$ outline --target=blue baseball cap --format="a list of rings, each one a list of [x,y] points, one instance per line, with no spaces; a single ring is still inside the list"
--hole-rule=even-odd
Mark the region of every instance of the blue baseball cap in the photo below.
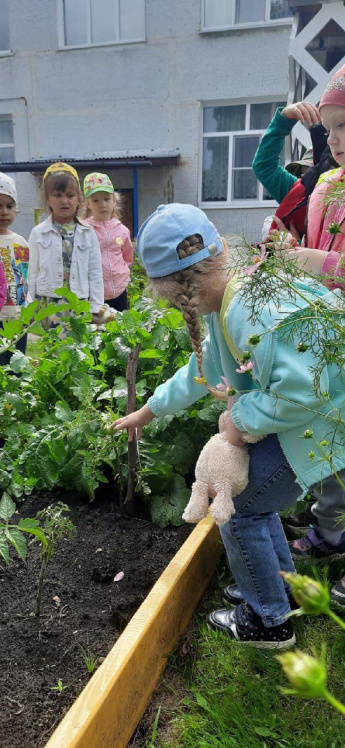
[[[148,277],[155,278],[164,277],[193,265],[208,257],[218,255],[223,249],[221,238],[214,225],[209,220],[204,212],[193,205],[176,203],[159,205],[156,210],[142,225],[138,233],[136,249]],[[177,246],[188,237],[195,234],[200,234],[203,240],[203,248],[191,255],[180,259],[177,252]]]

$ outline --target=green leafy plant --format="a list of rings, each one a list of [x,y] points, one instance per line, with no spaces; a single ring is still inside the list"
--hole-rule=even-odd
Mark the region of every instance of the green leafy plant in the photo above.
[[[57,685],[51,687],[51,690],[57,692],[60,697],[62,693],[64,693],[62,692],[68,688],[68,686],[66,685],[64,685],[62,679],[59,678],[57,682]]]
[[[12,545],[21,559],[25,561],[27,553],[27,545],[24,533],[27,533],[38,538],[42,544],[42,548],[46,546],[47,542],[38,519],[20,519],[18,524],[10,524],[9,521],[16,510],[16,505],[8,495],[4,493],[0,502],[0,517],[3,522],[0,522],[0,555],[8,565],[10,561],[10,545]]]
[[[173,375],[177,368],[187,362],[191,352],[190,340],[181,313],[161,303],[154,307],[142,287],[143,280],[140,276],[131,293],[131,309],[121,313],[101,333],[91,323],[88,302],[80,302],[67,288],[62,291],[74,315],[66,318],[67,337],[60,339],[59,329],[43,330],[39,321],[34,328],[31,320],[40,316],[35,303],[23,311],[17,326],[23,332],[40,329],[39,345],[40,355],[33,359],[15,351],[8,366],[0,368],[0,437],[5,441],[0,453],[0,489],[17,501],[34,491],[60,489],[73,491],[93,499],[97,488],[102,483],[112,482],[115,496],[124,492],[128,477],[128,442],[126,433],[109,432],[109,425],[117,417],[126,414],[127,396],[126,368],[129,353],[139,342],[141,346],[136,383],[137,408],[147,400],[158,384]],[[155,419],[146,430],[138,445],[135,491],[147,504],[155,521],[164,526],[170,523],[182,524],[182,506],[180,487],[187,502],[187,484],[202,446],[217,428],[217,420],[223,407],[209,397],[173,417]],[[14,342],[0,337],[0,353]]]
[[[98,660],[92,653],[90,649],[86,650],[80,645],[79,644],[80,647],[82,659],[84,663],[89,674],[92,674],[95,670],[97,668]]]
[[[36,518],[42,521],[44,531],[45,543],[41,545],[41,566],[39,580],[35,614],[39,617],[40,613],[42,593],[45,574],[48,562],[51,558],[55,550],[57,545],[66,534],[71,539],[76,531],[74,524],[64,515],[70,511],[69,507],[60,501],[56,505],[51,505],[37,513]]]

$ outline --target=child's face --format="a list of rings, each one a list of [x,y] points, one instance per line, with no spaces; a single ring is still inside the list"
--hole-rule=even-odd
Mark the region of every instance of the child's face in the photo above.
[[[96,191],[87,201],[87,205],[90,210],[93,217],[96,221],[104,221],[109,220],[112,216],[115,206],[115,199],[113,194],[103,191]]]
[[[322,123],[326,129],[328,133],[327,143],[329,144],[334,160],[342,166],[345,166],[345,107],[342,107],[334,105],[324,105],[321,110]]]
[[[6,234],[9,226],[13,223],[15,219],[16,205],[13,199],[6,195],[0,194],[0,234]]]
[[[74,220],[79,204],[79,197],[75,190],[71,187],[67,187],[65,191],[60,191],[56,189],[49,193],[48,200],[48,204],[52,210],[54,220],[55,220],[59,223],[68,223]]]

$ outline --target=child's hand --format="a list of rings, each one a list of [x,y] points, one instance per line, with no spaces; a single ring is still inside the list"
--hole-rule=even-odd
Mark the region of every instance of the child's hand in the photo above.
[[[306,101],[298,102],[289,105],[284,108],[281,113],[283,117],[284,116],[290,119],[295,119],[305,124],[309,128],[313,125],[319,124],[321,121],[321,117],[319,112],[316,106],[311,103]]]
[[[109,427],[116,430],[128,429],[128,440],[132,442],[135,433],[137,442],[140,438],[143,427],[149,424],[155,416],[147,405],[142,407],[142,408],[114,421]]]
[[[244,447],[245,443],[243,440],[243,433],[236,427],[231,418],[231,416],[228,417],[226,428],[226,433],[228,441],[234,446],[240,447]]]
[[[275,215],[272,220],[274,220],[274,222],[280,231],[289,232],[296,240],[298,242],[300,241],[301,237],[293,221],[291,219],[290,224],[288,228],[279,217]]]
[[[268,238],[270,241],[265,243],[267,247],[275,249],[277,251],[294,250],[298,245],[297,239],[288,231],[272,230]]]
[[[302,248],[297,250],[287,251],[289,259],[296,261],[299,267],[306,272],[316,277],[321,275],[322,267],[327,255],[324,250],[306,248]]]

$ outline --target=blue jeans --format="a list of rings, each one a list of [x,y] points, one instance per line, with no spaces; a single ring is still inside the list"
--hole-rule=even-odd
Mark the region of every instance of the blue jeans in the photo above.
[[[295,475],[289,465],[279,443],[277,435],[274,434],[255,444],[249,446],[250,457],[249,480],[246,489],[234,499],[236,512],[228,523],[219,527],[233,576],[245,600],[262,619],[266,627],[281,625],[290,611],[290,607],[285,585],[279,574],[280,570],[291,572],[295,570],[284,532],[277,511],[286,509],[293,505],[301,493],[301,488],[295,481]]]

